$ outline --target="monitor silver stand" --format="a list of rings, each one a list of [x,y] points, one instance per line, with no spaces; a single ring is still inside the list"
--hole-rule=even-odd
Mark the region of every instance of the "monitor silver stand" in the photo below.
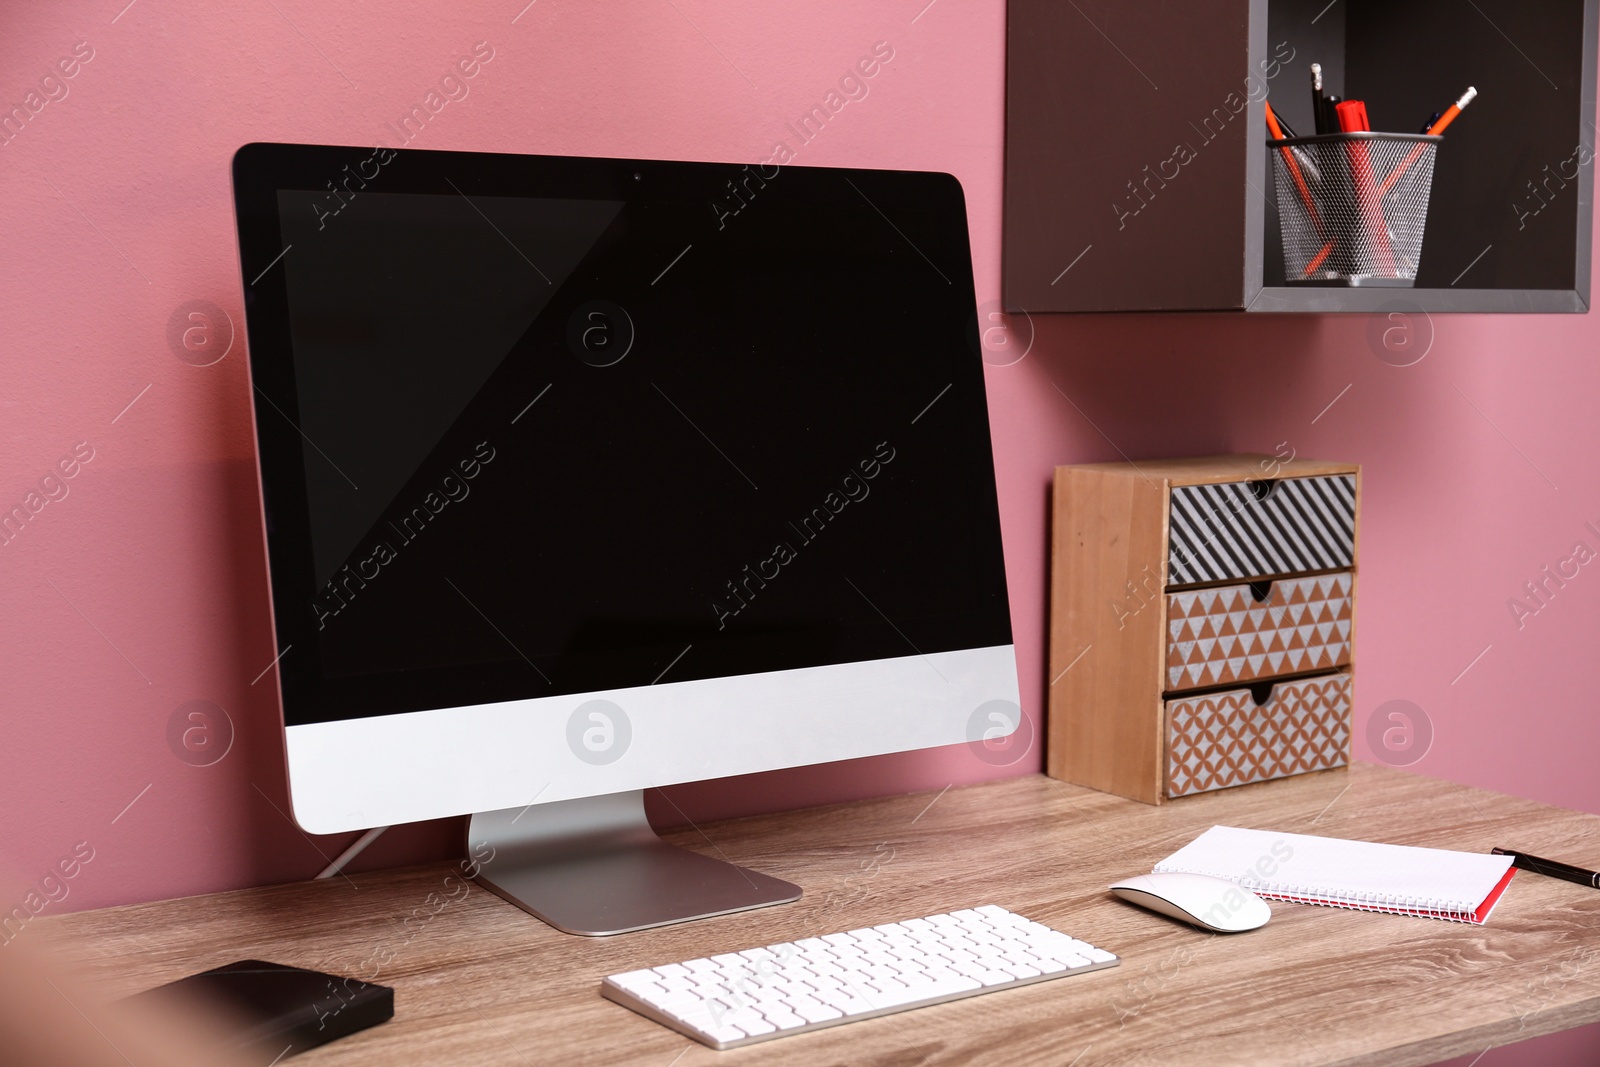
[[[789,882],[668,844],[651,829],[645,817],[642,790],[474,814],[468,829],[469,857],[478,861],[477,883],[563,932],[592,936],[610,935],[796,901],[803,891]]]

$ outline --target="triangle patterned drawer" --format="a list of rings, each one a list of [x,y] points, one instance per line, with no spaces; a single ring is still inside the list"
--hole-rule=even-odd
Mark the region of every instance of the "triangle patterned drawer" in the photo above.
[[[1177,691],[1341,667],[1350,663],[1353,577],[1349,571],[1273,582],[1264,589],[1245,584],[1168,593],[1167,689]]]

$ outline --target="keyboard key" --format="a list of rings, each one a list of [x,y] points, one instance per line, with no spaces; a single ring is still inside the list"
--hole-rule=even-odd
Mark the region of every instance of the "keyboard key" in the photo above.
[[[859,1015],[876,1010],[875,1002],[860,994],[845,992],[829,995],[823,1002],[846,1016]]]
[[[760,1016],[753,1013],[743,1013],[737,1023],[737,1027],[752,1037],[775,1032],[778,1028],[769,1021]]]
[[[959,977],[945,982],[928,984],[915,988],[907,988],[897,993],[892,991],[871,998],[880,1009],[898,1006],[936,998],[954,993],[978,990],[981,983],[969,978]]]
[[[704,1031],[707,1035],[717,1041],[724,1042],[732,1042],[740,1040],[748,1036],[744,1031],[733,1025],[724,1024],[719,1026],[714,1025]]]
[[[630,990],[647,987],[654,985],[657,976],[654,970],[642,969],[611,976],[611,980],[625,989]]]
[[[806,997],[798,997],[789,1003],[791,1010],[808,1022],[821,1022],[841,1018],[843,1013],[819,1001]]]
[[[639,999],[668,1014],[683,1015],[701,1010],[706,1003],[705,998],[694,994],[670,994],[662,992],[649,992],[637,995]]]

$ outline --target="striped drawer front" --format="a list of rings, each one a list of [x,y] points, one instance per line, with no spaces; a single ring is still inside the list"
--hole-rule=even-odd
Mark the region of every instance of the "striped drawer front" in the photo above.
[[[1276,684],[1267,702],[1257,707],[1248,688],[1170,700],[1166,705],[1167,731],[1167,796],[1177,797],[1345,765],[1350,738],[1351,678],[1343,672]]]
[[[1171,490],[1168,581],[1171,586],[1352,567],[1354,555],[1355,475],[1339,475],[1284,479],[1269,483],[1240,482],[1176,487]],[[1264,499],[1257,499],[1252,484],[1267,484],[1272,487]]]
[[[1248,584],[1168,593],[1167,689],[1193,689],[1342,666],[1350,662],[1353,575],[1345,572],[1272,582],[1265,601],[1257,601]]]

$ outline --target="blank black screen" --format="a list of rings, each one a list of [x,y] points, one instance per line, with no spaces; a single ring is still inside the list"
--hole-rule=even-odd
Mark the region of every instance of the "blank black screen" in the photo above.
[[[955,179],[934,174],[399,152],[370,180],[331,192],[313,179],[371,151],[250,145],[236,164],[245,278],[284,253],[247,293],[269,547],[287,721],[293,724],[991,646],[1011,641],[963,201]]]

